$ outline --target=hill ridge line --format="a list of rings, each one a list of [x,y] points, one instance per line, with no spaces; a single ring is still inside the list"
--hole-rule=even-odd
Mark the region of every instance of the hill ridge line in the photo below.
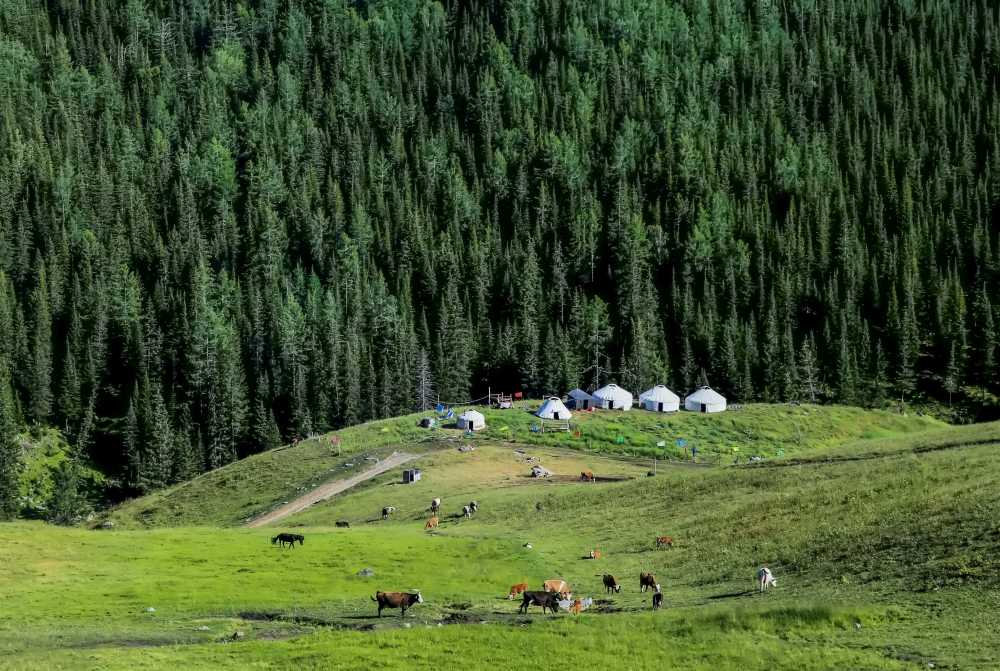
[[[260,518],[242,525],[248,528],[260,527],[273,522],[279,521],[324,500],[328,499],[374,477],[426,454],[413,454],[397,451],[377,464],[364,471],[346,479],[329,482]]]

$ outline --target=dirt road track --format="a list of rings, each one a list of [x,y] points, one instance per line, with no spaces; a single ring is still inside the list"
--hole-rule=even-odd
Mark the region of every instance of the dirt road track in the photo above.
[[[394,452],[388,457],[372,467],[347,479],[333,481],[323,485],[295,500],[260,518],[245,524],[244,527],[259,527],[278,521],[303,510],[314,504],[332,497],[358,484],[412,460],[425,455]]]

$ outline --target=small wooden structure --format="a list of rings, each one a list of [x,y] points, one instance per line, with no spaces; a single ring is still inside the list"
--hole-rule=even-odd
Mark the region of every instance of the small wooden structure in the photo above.
[[[420,469],[407,469],[403,471],[403,484],[411,484],[421,480],[421,473]]]

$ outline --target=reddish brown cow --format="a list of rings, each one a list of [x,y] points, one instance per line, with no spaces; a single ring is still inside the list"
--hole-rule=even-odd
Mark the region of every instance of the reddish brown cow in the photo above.
[[[599,559],[601,558],[601,554],[599,551],[593,550],[590,553],[590,558],[593,559]]]
[[[425,526],[425,530],[432,528],[437,529],[439,522],[439,518],[435,517],[428,520]]]
[[[640,592],[646,592],[647,588],[651,588],[658,593],[660,592],[660,586],[653,574],[646,572],[642,572],[640,575]]]
[[[546,592],[557,594],[563,598],[569,598],[570,594],[570,590],[566,582],[562,580],[547,580],[543,582],[543,587]]]
[[[618,584],[614,575],[609,573],[605,573],[602,577],[603,579],[603,583],[606,588],[606,595],[612,592],[618,593],[620,592],[621,586]]]
[[[658,549],[662,546],[668,546],[671,548],[675,548],[675,544],[668,535],[663,537],[656,537],[656,548]]]
[[[378,602],[378,614],[381,619],[381,613],[384,608],[401,608],[401,617],[405,617],[406,610],[416,603],[423,603],[422,597],[419,592],[415,593],[378,591],[376,597],[372,597],[372,601]]]
[[[596,482],[596,477],[592,472],[586,471],[581,473],[581,478],[588,481],[592,482]]]
[[[518,595],[524,592],[528,591],[529,587],[528,583],[521,583],[511,587],[509,595],[509,599],[512,600]]]

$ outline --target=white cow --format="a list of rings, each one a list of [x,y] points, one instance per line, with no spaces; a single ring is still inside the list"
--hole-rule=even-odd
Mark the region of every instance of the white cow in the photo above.
[[[760,568],[758,574],[758,578],[760,586],[760,594],[767,590],[769,586],[776,587],[776,578],[774,578],[769,568]]]
[[[462,510],[464,518],[471,518],[471,510],[469,506],[463,506]]]

